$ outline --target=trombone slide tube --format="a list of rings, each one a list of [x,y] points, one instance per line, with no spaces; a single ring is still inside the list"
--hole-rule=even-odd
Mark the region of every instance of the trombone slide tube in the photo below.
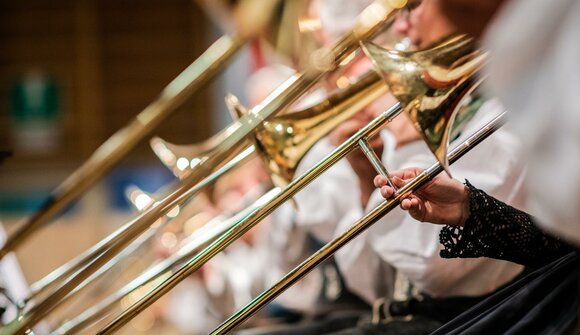
[[[394,182],[392,181],[392,177],[388,171],[366,139],[360,139],[359,142],[359,146],[377,173],[386,177],[390,186],[396,189]]]
[[[103,252],[112,240],[128,229],[131,223],[127,223],[118,229],[89,249],[69,262],[63,265],[40,280],[31,285],[31,291],[25,302],[29,301],[52,286],[66,278],[74,274],[89,263],[93,259]],[[195,194],[214,182],[237,166],[246,162],[256,150],[252,145],[244,150],[213,173],[195,187],[194,195]],[[104,268],[97,272],[101,274],[105,272],[109,269],[114,266],[114,261],[108,263]],[[92,279],[87,280],[84,285],[98,277],[91,276]],[[114,259],[119,260],[116,256]],[[141,243],[137,241],[133,243]]]
[[[443,166],[438,162],[433,165],[397,191],[394,197],[384,202],[356,222],[346,231],[328,243],[290,272],[276,284],[258,296],[242,309],[225,321],[217,328],[209,335],[227,334],[238,326],[300,279],[314,268],[356,237],[387,213],[398,206],[401,200],[424,185],[433,178],[444,170]],[[448,157],[450,164],[456,161],[471,149],[482,141],[503,125],[505,111],[486,125],[449,153]]]
[[[112,334],[123,326],[138,314],[197,270],[210,259],[227,247],[272,212],[284,202],[292,198],[294,194],[311,182],[338,161],[354,149],[361,138],[372,136],[378,132],[384,125],[403,111],[401,105],[397,103],[387,111],[384,112],[342,144],[320,162],[291,183],[277,196],[270,202],[259,208],[235,225],[201,252],[181,267],[178,271],[165,281],[150,291],[101,330],[97,334]]]
[[[109,239],[99,250],[95,250],[92,258],[88,257],[80,261],[79,270],[53,290],[50,295],[34,306],[26,313],[0,329],[0,335],[15,334],[21,334],[57,307],[75,288],[82,283],[117,254],[128,244],[154,223],[160,216],[164,215],[177,205],[181,204],[240,162],[249,157],[253,151],[254,147],[249,147],[233,159],[199,183],[195,180],[209,170],[202,169],[208,165],[200,164],[196,170],[203,170],[198,176],[193,172],[189,180],[196,181],[192,186],[184,185],[170,195],[159,204],[151,208],[121,228],[123,230]],[[224,152],[224,157],[230,154]],[[238,146],[243,142],[237,142]]]
[[[38,228],[50,220],[71,202],[94,184],[111,168],[120,161],[123,157],[164,120],[180,105],[190,96],[214,77],[244,44],[245,39],[237,35],[230,36],[224,35],[210,46],[207,50],[179,75],[162,91],[161,95],[144,110],[128,125],[114,134],[97,149],[87,161],[54,190],[40,208],[27,220],[8,238],[0,251],[0,259],[16,248]]]
[[[186,244],[170,257],[152,266],[142,274],[120,289],[94,306],[88,309],[73,319],[66,322],[52,333],[54,335],[68,335],[77,333],[83,329],[96,322],[109,312],[111,308],[124,297],[130,294],[139,288],[166,274],[169,275],[168,271],[188,260],[202,250],[202,248],[223,234],[237,222],[249,214],[258,207],[272,200],[281,190],[275,188],[262,196],[249,207],[237,214],[233,217],[210,228],[204,227],[197,231],[190,237],[190,241]]]

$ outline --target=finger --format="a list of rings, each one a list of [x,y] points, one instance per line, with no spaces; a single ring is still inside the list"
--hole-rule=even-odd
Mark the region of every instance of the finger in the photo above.
[[[387,185],[388,183],[388,181],[386,177],[382,175],[378,175],[376,176],[375,177],[373,181],[375,186],[375,187],[380,188]]]
[[[391,174],[394,177],[398,177],[404,180],[410,179],[415,177],[418,174],[417,171],[423,171],[417,168],[406,168],[400,170],[392,171]]]
[[[418,210],[421,210],[421,203],[419,199],[417,197],[413,196],[410,199],[411,204],[411,208]]]
[[[412,197],[414,198],[409,199],[409,214],[414,218],[422,222],[424,218],[422,201],[418,198],[416,197]]]
[[[406,198],[401,201],[400,206],[402,209],[408,211],[410,208],[411,210],[411,200],[408,198]]]
[[[388,186],[384,186],[380,188],[380,192],[382,196],[386,199],[387,199],[391,198],[394,194],[395,193],[394,189]]]
[[[401,171],[403,171],[403,175],[401,176],[400,177],[405,180],[409,180],[414,178],[424,170],[417,168],[412,167],[414,168],[408,168]]]

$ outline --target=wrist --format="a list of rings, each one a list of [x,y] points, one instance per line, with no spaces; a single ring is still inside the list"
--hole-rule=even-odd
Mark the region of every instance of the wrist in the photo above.
[[[463,185],[463,191],[462,189],[463,199],[461,203],[461,212],[457,225],[463,227],[465,223],[471,214],[470,211],[470,190],[468,186],[467,185]]]

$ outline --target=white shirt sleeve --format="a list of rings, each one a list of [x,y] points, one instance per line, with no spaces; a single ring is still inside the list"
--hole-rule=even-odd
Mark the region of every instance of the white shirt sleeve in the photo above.
[[[313,234],[316,238],[323,242],[327,242],[332,238],[338,222],[351,208],[360,206],[360,191],[356,175],[346,160],[342,159],[294,196],[297,205],[296,218],[296,224]],[[323,158],[335,148],[324,138],[317,143],[307,154],[299,165],[296,176],[300,175]]]

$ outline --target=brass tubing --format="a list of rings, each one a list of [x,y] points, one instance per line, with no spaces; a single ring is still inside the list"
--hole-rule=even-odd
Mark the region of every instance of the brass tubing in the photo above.
[[[383,7],[375,2],[366,9],[352,32],[348,33],[324,53],[323,59],[329,61],[328,67],[312,66],[303,73],[292,77],[285,82],[250,113],[246,115],[233,124],[233,133],[225,139],[212,155],[198,165],[196,169],[189,176],[183,180],[183,185],[177,190],[134,220],[129,229],[120,236],[111,241],[109,248],[69,280],[56,289],[54,293],[32,308],[29,312],[10,323],[0,330],[0,334],[21,334],[34,325],[53,309],[55,304],[66,296],[70,291],[103,265],[152,224],[161,216],[167,213],[176,206],[181,204],[191,196],[191,188],[208,176],[214,168],[230,156],[232,151],[238,150],[243,144],[242,140],[246,138],[265,120],[272,115],[276,114],[295,101],[310,88],[325,74],[333,70],[358,47],[360,40],[364,40],[373,36],[391,22],[397,10],[393,7]],[[376,13],[378,5],[383,12]],[[404,6],[404,1],[398,4]],[[373,15],[368,15],[371,10]]]
[[[129,243],[156,221],[158,217],[164,215],[177,205],[179,200],[183,203],[213,181],[236,165],[250,156],[253,151],[251,146],[236,157],[238,158],[229,162],[217,171],[201,182],[188,189],[186,184],[165,198],[165,206],[162,202],[151,208],[127,224],[121,227],[122,231],[113,234],[114,236],[98,250],[79,262],[77,272],[59,285],[43,300],[17,319],[0,329],[0,334],[17,334],[25,331],[30,324],[34,324],[47,314],[60,305],[61,301],[70,296],[71,292],[89,278],[125,247]],[[175,201],[169,202],[181,190],[185,193]],[[206,165],[200,164],[200,168]],[[201,169],[197,168],[196,172]]]
[[[265,122],[255,133],[255,143],[258,152],[268,170],[272,181],[275,186],[283,188],[293,179],[297,166],[307,152],[323,137],[327,135],[340,124],[353,116],[376,99],[388,92],[388,88],[375,71],[370,70],[357,78],[353,84],[344,89],[333,92],[324,100],[308,108],[273,118]]]
[[[292,198],[295,194],[355,148],[358,140],[364,137],[372,136],[393,118],[397,116],[402,110],[401,105],[397,103],[387,111],[384,112],[342,144],[320,162],[291,183],[278,195],[272,201],[257,209],[230,229],[184,265],[169,278],[146,294],[101,330],[98,335],[111,334],[119,329],[134,317],[178,284],[197,270],[210,259],[227,247],[272,212],[284,202]]]
[[[444,170],[441,163],[436,163],[398,190],[392,199],[387,200],[360,219],[346,231],[327,244],[295,268],[277,283],[257,297],[211,332],[210,335],[226,334],[248,319],[252,315],[300,279],[315,267],[332,255],[339,249],[357,236],[391,210],[398,206],[401,200],[424,185],[434,177]],[[504,114],[503,112],[449,153],[448,157],[450,165],[490,135],[504,123]]]
[[[361,139],[358,144],[360,149],[367,158],[377,173],[386,177],[390,186],[396,189],[395,185],[389,172],[382,161],[377,155],[366,139]]]
[[[299,142],[286,143],[290,140],[286,137],[283,143],[275,142],[281,146],[292,149],[293,155],[289,156],[286,152],[269,151],[268,146],[273,144],[263,145],[259,142],[260,154],[266,153],[266,156],[278,156],[283,155],[296,164],[309,148],[319,139],[327,134],[338,124],[346,119],[351,117],[362,108],[386,92],[387,88],[381,81],[378,74],[371,70],[359,78],[356,82],[346,89],[332,94],[328,98],[312,107],[287,115],[274,118],[270,123],[284,125],[284,121],[297,126],[303,132],[307,132],[308,136],[303,133]],[[69,263],[54,271],[38,284],[33,284],[34,288],[30,296],[35,296],[50,283],[53,283],[75,272],[78,268],[71,268]],[[228,171],[211,175],[216,177],[207,182],[213,182]],[[89,260],[97,255],[89,253],[83,253],[84,257]],[[212,148],[204,150],[210,155]],[[264,134],[266,130],[262,129],[257,133]],[[250,146],[247,150],[255,151],[254,147]],[[249,157],[241,155],[236,157],[234,161],[238,160],[240,156]],[[68,270],[65,274],[61,268]],[[215,148],[215,144],[209,144]],[[275,145],[273,149],[279,149]],[[76,262],[81,260],[77,257]],[[229,163],[232,169],[234,166]]]
[[[333,128],[342,121],[351,116],[372,101],[386,92],[388,88],[381,82],[377,73],[371,70],[357,79],[357,81],[346,89],[333,93],[324,101],[304,110],[283,116],[275,118],[269,122],[270,128],[277,128],[271,124],[283,124],[288,121],[293,127],[297,127],[302,131],[310,135],[301,134],[298,142],[286,143],[291,140],[286,137],[283,148],[294,148],[293,155],[289,156],[283,152],[279,153],[267,150],[274,142],[261,146],[259,151],[263,150],[267,152],[266,156],[277,156],[282,155],[293,162],[298,162],[300,158],[310,147],[315,141],[324,136]],[[257,132],[263,135],[266,130],[263,129]],[[211,148],[204,150],[211,154]],[[272,147],[278,150],[278,145]],[[255,147],[249,146],[251,150]]]
[[[31,291],[25,301],[29,301],[56,284],[74,274],[89,263],[93,259],[97,257],[102,253],[104,248],[116,237],[128,229],[131,224],[131,221],[118,229],[79,256],[70,261],[35,283],[31,285]],[[192,190],[192,195],[196,194],[206,187],[211,184],[240,164],[245,163],[252,155],[255,151],[254,147],[250,146],[229,161],[197,185]],[[114,266],[114,262],[110,261],[101,269],[96,273],[102,274]],[[84,286],[99,276],[91,276],[92,279],[85,281]],[[119,260],[123,257],[114,257],[113,260]],[[132,243],[140,244],[141,242],[137,240]]]
[[[224,66],[241,47],[246,40],[238,35],[224,35],[210,46],[207,50],[179,75],[161,92],[160,96],[140,113],[130,124],[118,131],[100,146],[84,164],[80,167],[55,189],[39,209],[10,235],[0,250],[0,259],[16,248],[38,228],[47,222],[73,200],[89,188],[126,155],[137,144],[164,120],[191,95],[217,75]]]
[[[163,275],[168,274],[171,269],[181,264],[197,254],[204,247],[231,228],[235,223],[252,212],[256,208],[270,201],[279,193],[279,189],[273,189],[261,197],[251,206],[215,227],[209,229],[209,232],[204,231],[196,234],[198,235],[168,258],[152,266],[143,273],[126,285],[97,304],[82,313],[73,319],[64,323],[51,334],[60,335],[68,335],[77,333],[87,327],[96,322],[109,312],[111,308],[123,298],[132,293],[144,285],[149,283]]]

